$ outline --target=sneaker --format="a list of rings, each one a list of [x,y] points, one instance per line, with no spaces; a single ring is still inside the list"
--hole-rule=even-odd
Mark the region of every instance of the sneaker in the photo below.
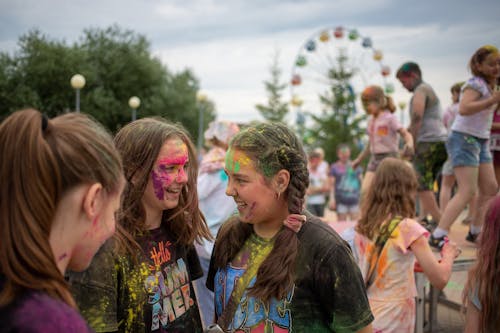
[[[431,247],[440,251],[444,245],[445,243],[445,236],[437,238],[434,237],[431,232],[428,242]]]
[[[465,239],[470,242],[475,243],[479,235],[480,234],[472,234],[470,230],[469,230],[468,234],[467,234]]]
[[[428,215],[421,219],[419,223],[428,231],[431,233],[432,233],[437,226],[438,224],[434,220],[431,215]]]

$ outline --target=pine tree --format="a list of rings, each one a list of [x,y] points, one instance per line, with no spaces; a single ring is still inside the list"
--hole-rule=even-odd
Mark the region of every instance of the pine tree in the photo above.
[[[284,119],[289,112],[288,103],[282,101],[283,90],[287,87],[287,83],[280,83],[282,71],[279,65],[279,52],[276,52],[273,58],[273,62],[269,68],[271,76],[270,81],[264,81],[265,88],[268,96],[268,101],[267,105],[258,104],[255,106],[265,120],[277,122],[284,122]]]
[[[332,161],[336,160],[336,151],[338,144],[345,143],[350,146],[353,156],[356,156],[362,148],[361,138],[365,135],[365,130],[361,126],[367,115],[357,115],[356,104],[355,106],[356,94],[349,82],[352,77],[356,74],[353,70],[349,70],[347,65],[348,57],[341,53],[337,58],[337,66],[329,69],[327,75],[330,85],[327,92],[318,96],[323,107],[321,115],[309,114],[314,123],[308,131],[307,136],[314,146],[321,146],[325,151],[325,156],[327,160]]]

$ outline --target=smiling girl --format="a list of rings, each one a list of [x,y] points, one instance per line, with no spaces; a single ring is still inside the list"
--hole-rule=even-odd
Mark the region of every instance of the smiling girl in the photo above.
[[[207,287],[215,292],[215,310],[218,325],[228,332],[371,332],[370,323],[373,319],[368,303],[361,275],[353,259],[348,246],[333,229],[303,209],[308,180],[307,159],[299,140],[284,124],[257,124],[238,133],[231,141],[226,157],[225,168],[228,178],[226,193],[237,203],[238,215],[230,219],[221,227],[216,242],[207,280]]]
[[[145,118],[129,124],[120,130],[115,139],[116,145],[124,159],[124,171],[127,182],[119,216],[119,226],[117,235],[98,255],[89,270],[82,274],[71,274],[72,288],[83,314],[97,332],[201,332],[202,328],[192,281],[202,276],[200,264],[193,243],[203,237],[210,238],[209,231],[199,210],[196,187],[197,167],[193,145],[184,129],[158,118]]]

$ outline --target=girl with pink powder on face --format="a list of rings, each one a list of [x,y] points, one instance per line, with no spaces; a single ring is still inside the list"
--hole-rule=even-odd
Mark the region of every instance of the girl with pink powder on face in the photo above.
[[[202,272],[193,242],[211,237],[199,208],[196,185],[197,163],[192,142],[184,129],[159,118],[144,118],[131,123],[120,130],[115,139],[116,145],[123,157],[124,172],[127,182],[118,218],[119,226],[116,237],[107,243],[87,272],[71,275],[72,289],[83,315],[97,332],[202,332],[202,327],[196,298],[191,281],[202,277]]]

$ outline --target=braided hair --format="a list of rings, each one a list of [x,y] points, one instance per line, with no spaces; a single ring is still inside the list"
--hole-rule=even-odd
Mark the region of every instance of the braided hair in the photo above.
[[[302,214],[305,198],[306,190],[309,184],[309,176],[307,168],[307,157],[300,141],[292,131],[283,124],[277,123],[258,123],[238,133],[230,143],[230,148],[243,152],[252,160],[257,171],[269,180],[281,170],[287,170],[290,175],[290,181],[284,193],[290,214]],[[255,285],[249,291],[251,296],[267,301],[272,297],[279,299],[285,297],[287,293],[293,286],[293,277],[298,248],[298,239],[297,234],[288,228],[281,228],[275,238],[273,249],[258,269]],[[252,232],[252,226],[241,222],[238,217],[234,217],[222,226],[215,247],[215,267],[223,269],[234,258]]]

